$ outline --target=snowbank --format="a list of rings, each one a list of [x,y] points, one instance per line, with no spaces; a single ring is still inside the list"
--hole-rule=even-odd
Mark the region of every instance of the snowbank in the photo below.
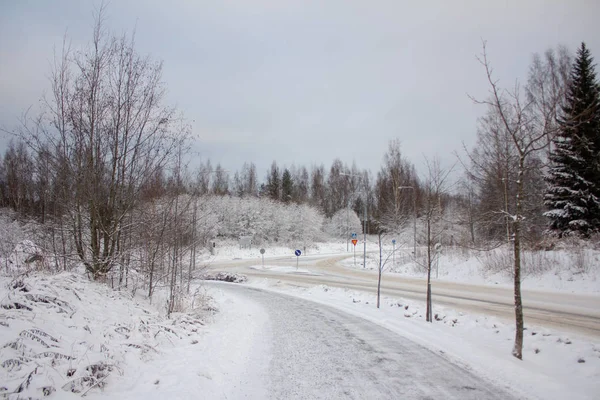
[[[522,257],[522,288],[527,289],[554,290],[576,293],[600,293],[600,251],[589,248],[574,248],[548,251],[524,251]],[[432,265],[432,279],[479,284],[512,286],[512,255],[504,248],[487,251],[473,251],[457,248],[443,249],[439,257],[434,257]],[[396,249],[396,255],[392,256],[393,251],[391,246],[387,245],[383,249],[383,257],[386,262],[383,273],[399,274],[406,277],[426,278],[425,259],[425,248],[419,248],[417,263],[412,256],[412,247],[408,249]],[[375,270],[379,267],[379,246],[368,243],[367,263],[366,269]],[[362,250],[355,263],[351,256],[342,261],[341,265],[348,268],[362,268]]]
[[[0,278],[0,383],[0,396],[18,392],[19,398],[39,398],[53,394],[59,398],[78,398],[89,391],[96,391],[120,379],[128,379],[130,373],[144,363],[161,356],[163,349],[187,346],[198,342],[205,320],[210,314],[210,308],[198,308],[195,314],[174,314],[171,320],[167,320],[143,299],[134,299],[128,292],[116,292],[104,285],[88,281],[83,275],[67,273],[52,276],[35,273],[25,278]]]

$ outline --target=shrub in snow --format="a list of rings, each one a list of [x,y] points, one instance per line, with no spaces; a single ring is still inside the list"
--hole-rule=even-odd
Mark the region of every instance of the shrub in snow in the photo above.
[[[242,283],[247,281],[247,277],[244,275],[226,272],[218,272],[216,273],[208,273],[203,275],[202,279],[207,280],[211,280],[228,282],[235,283]]]
[[[484,275],[488,276],[498,274],[512,278],[514,275],[514,256],[511,250],[505,247],[489,251],[483,252],[478,258],[481,263]],[[547,272],[557,264],[556,255],[554,252],[533,250],[521,252],[521,271],[522,279],[531,276],[540,276]]]
[[[3,266],[2,271],[5,276],[14,276],[26,273],[35,270],[41,270],[44,266],[44,255],[42,249],[29,240],[23,240],[15,245],[14,249],[10,253],[3,261]]]

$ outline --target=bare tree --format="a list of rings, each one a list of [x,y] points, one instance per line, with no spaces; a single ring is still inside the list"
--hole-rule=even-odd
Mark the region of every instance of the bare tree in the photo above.
[[[221,196],[229,194],[229,177],[227,171],[218,163],[215,170],[209,172],[214,172],[214,177],[212,189],[212,193],[216,195],[220,195]]]
[[[443,234],[445,229],[442,217],[443,216],[444,196],[449,192],[448,179],[454,166],[447,168],[443,168],[440,163],[439,159],[435,158],[432,162],[426,159],[427,173],[423,187],[423,197],[422,214],[426,224],[426,234],[425,238],[427,247],[425,262],[420,262],[415,258],[416,261],[426,268],[427,273],[426,312],[426,321],[433,322],[432,311],[432,302],[431,279],[432,268],[435,254],[441,244]]]
[[[517,156],[516,161],[516,174],[514,198],[514,210],[506,213],[510,223],[510,230],[514,259],[514,295],[516,330],[515,340],[512,353],[517,359],[522,359],[524,322],[521,292],[521,267],[522,233],[526,197],[529,189],[526,185],[526,176],[534,168],[540,168],[539,164],[531,162],[541,150],[547,147],[549,142],[548,137],[552,137],[555,133],[555,111],[541,105],[529,96],[524,96],[518,83],[510,90],[502,89],[493,75],[493,71],[486,52],[486,45],[484,41],[482,57],[478,58],[485,70],[490,89],[491,95],[489,99],[476,102],[487,105],[498,118],[509,139],[506,143]]]
[[[293,197],[295,201],[301,204],[309,202],[309,191],[310,187],[308,170],[303,166],[299,168],[292,167],[292,176],[295,183]]]
[[[469,162],[462,162],[466,172],[466,179],[474,184],[477,214],[476,232],[493,247],[500,245],[503,241],[512,247],[511,221],[510,215],[514,214],[517,186],[519,153],[513,145],[510,133],[506,128],[501,116],[494,107],[488,107],[485,116],[478,119],[477,143],[471,151],[465,149]],[[536,120],[543,121],[545,134],[546,150],[550,151],[549,145],[557,130],[556,116],[564,100],[564,94],[569,77],[571,57],[565,47],[558,47],[557,50],[548,49],[543,55],[534,54],[523,97],[527,103],[528,113],[536,116]],[[542,218],[544,183],[543,178],[548,158],[547,152],[539,151],[534,153],[526,160],[527,167],[523,174],[528,198],[522,211],[525,217],[523,221],[527,226],[521,231],[527,234],[529,240],[537,240],[542,235],[546,221]]]
[[[314,206],[318,208],[325,213],[327,200],[326,196],[327,190],[325,172],[324,166],[322,165],[319,166],[313,165],[311,170],[310,187],[310,204]]]
[[[400,142],[397,140],[391,140],[388,145],[388,149],[384,157],[384,164],[378,173],[375,185],[375,190],[377,203],[376,214],[376,218],[382,229],[392,232],[398,232],[401,227],[411,220],[411,216],[414,212],[413,201],[419,190],[419,185],[414,166],[403,157],[400,148]],[[399,187],[413,187],[414,193],[404,193]]]
[[[128,221],[127,217],[138,203],[142,190],[160,168],[171,161],[175,149],[189,134],[188,129],[180,129],[173,109],[163,105],[165,87],[161,80],[163,64],[139,55],[135,50],[134,36],[117,37],[109,35],[104,28],[104,5],[96,16],[91,45],[79,52],[73,52],[65,43],[61,56],[56,58],[51,75],[52,97],[44,99],[42,115],[33,119],[25,118],[20,134],[37,156],[47,152],[49,165],[57,176],[63,172],[68,178],[61,191],[67,195],[63,201],[67,202],[63,217],[68,217],[71,235],[78,256],[94,279],[103,278],[119,260],[127,245],[123,240],[124,228]]]
[[[563,46],[559,46],[555,49],[549,49],[544,52],[543,56],[537,53],[534,54],[532,62],[530,66],[528,80],[526,88],[526,97],[534,109],[536,114],[542,116],[547,125],[545,128],[546,134],[545,138],[546,142],[546,159],[551,149],[552,140],[556,135],[558,128],[558,114],[565,103],[566,96],[565,96],[570,78],[570,74],[572,63],[572,57],[568,49]]]
[[[381,286],[382,276],[391,257],[393,260],[395,255],[403,245],[394,246],[393,250],[389,251],[385,251],[383,248],[384,239],[389,236],[381,229],[378,233],[379,255],[378,275],[377,294],[377,308],[380,308],[380,300]]]

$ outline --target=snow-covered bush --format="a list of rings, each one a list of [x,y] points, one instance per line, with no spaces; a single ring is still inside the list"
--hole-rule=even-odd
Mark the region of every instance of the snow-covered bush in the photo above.
[[[30,240],[24,240],[16,244],[14,248],[2,262],[2,274],[9,276],[15,276],[36,270],[40,270],[45,269],[45,255],[41,248],[39,247]]]
[[[253,197],[243,198],[224,196],[205,196],[198,199],[203,211],[202,215],[210,216],[210,224],[215,235],[227,238],[238,238],[242,236],[252,236],[254,244],[271,243],[295,243],[302,242],[309,244],[322,238],[323,215],[316,209],[308,205],[288,204],[274,201],[270,199]]]
[[[9,209],[5,208],[0,210],[0,270],[4,273],[8,273],[9,266],[8,263],[15,250],[16,245],[29,238],[30,235],[26,232],[25,227],[17,218],[17,214]]]
[[[207,273],[202,276],[202,279],[209,280],[220,281],[234,283],[243,283],[247,281],[247,277],[244,275],[235,273],[227,272],[222,271],[222,272],[211,273]]]
[[[360,234],[362,230],[361,222],[358,216],[354,210],[348,208],[346,209],[342,209],[338,211],[330,218],[328,218],[324,226],[325,233],[334,238],[344,238],[348,236],[352,233],[356,233]]]

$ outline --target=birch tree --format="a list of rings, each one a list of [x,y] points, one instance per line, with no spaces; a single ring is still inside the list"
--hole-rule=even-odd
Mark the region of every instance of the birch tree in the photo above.
[[[178,118],[173,108],[164,105],[165,85],[162,81],[162,64],[136,52],[134,36],[115,36],[106,31],[104,24],[105,6],[96,15],[91,44],[79,51],[72,51],[68,45],[63,45],[62,53],[56,57],[51,73],[51,95],[44,99],[41,116],[24,120],[20,135],[38,157],[44,151],[49,153],[48,165],[57,176],[59,172],[66,173],[69,186],[63,188],[65,207],[63,218],[67,218],[71,236],[79,259],[94,279],[104,278],[128,248],[122,239],[123,230],[128,221],[127,215],[138,205],[142,190],[159,169],[171,161],[174,151],[190,134],[186,129],[179,129]]]
[[[547,138],[555,134],[554,113],[538,106],[535,101],[525,95],[518,82],[510,89],[505,89],[500,86],[498,80],[494,77],[492,67],[487,55],[486,46],[484,41],[482,55],[478,59],[484,68],[490,91],[490,97],[486,100],[476,102],[487,106],[489,110],[497,116],[508,138],[507,143],[516,155],[516,176],[514,198],[514,210],[506,214],[510,224],[510,238],[512,245],[514,265],[513,281],[516,331],[512,355],[519,359],[523,358],[523,333],[524,329],[523,308],[521,292],[521,262],[523,227],[527,197],[530,193],[529,188],[526,184],[526,175],[534,169],[540,169],[539,164],[531,162],[541,150],[545,149],[549,142]]]

